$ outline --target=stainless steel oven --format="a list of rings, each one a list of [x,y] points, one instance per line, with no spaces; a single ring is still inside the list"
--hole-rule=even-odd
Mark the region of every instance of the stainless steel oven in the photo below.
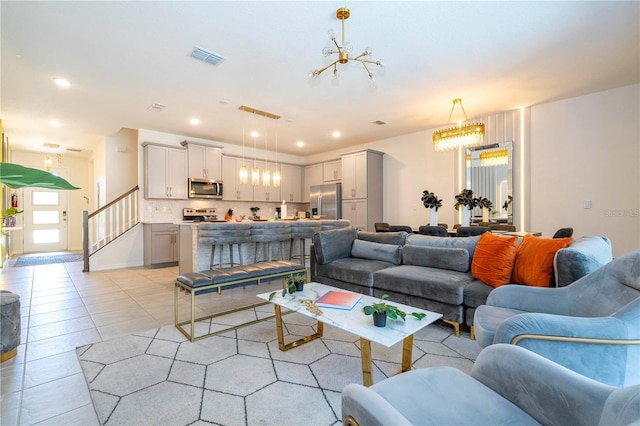
[[[220,180],[215,180],[195,178],[188,178],[189,192],[189,198],[218,199],[223,199],[223,182]]]

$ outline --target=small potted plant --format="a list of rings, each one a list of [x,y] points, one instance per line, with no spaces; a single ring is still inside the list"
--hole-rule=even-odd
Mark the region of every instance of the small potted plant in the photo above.
[[[478,205],[478,199],[473,197],[473,191],[470,189],[464,189],[457,195],[455,197],[456,202],[454,208],[458,211],[460,206],[464,206],[470,211]],[[463,208],[462,215],[462,226],[469,226],[469,212],[464,212]]]
[[[285,287],[282,294],[284,297],[287,293],[292,294],[296,292],[296,291],[301,292],[303,291],[303,288],[306,281],[305,276],[301,274],[292,274],[287,276],[286,280]]]
[[[437,211],[442,205],[442,200],[438,199],[438,197],[434,193],[424,190],[420,200],[423,202],[424,207],[430,209],[431,214],[430,223],[431,226],[437,226]]]
[[[387,304],[385,301],[388,297],[386,293],[381,296],[380,301],[364,307],[363,310],[365,315],[373,315],[374,326],[381,327],[386,326],[386,318],[388,317],[396,321],[399,317],[404,321],[407,314],[396,306]]]
[[[3,222],[4,226],[8,227],[12,227],[16,226],[16,217],[14,217],[18,214],[23,213],[23,210],[19,210],[15,207],[10,207],[5,210],[3,216]]]

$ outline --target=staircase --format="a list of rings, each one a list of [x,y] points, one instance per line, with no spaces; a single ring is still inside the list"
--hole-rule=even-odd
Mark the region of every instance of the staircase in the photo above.
[[[128,231],[139,223],[139,187],[137,186],[91,214],[83,210],[83,245],[84,263],[83,272],[89,272],[89,257]]]

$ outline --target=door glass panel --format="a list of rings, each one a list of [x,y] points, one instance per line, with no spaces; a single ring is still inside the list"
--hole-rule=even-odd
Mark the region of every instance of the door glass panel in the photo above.
[[[34,191],[32,197],[32,203],[35,207],[35,205],[59,205],[59,193],[54,191],[55,192],[44,192]]]
[[[33,224],[35,225],[52,224],[56,224],[60,223],[59,216],[59,211],[55,210],[51,211],[33,211]]]
[[[46,229],[44,230],[35,230],[32,232],[33,240],[33,244],[46,244],[55,243],[59,242],[60,238],[60,233],[58,229]]]

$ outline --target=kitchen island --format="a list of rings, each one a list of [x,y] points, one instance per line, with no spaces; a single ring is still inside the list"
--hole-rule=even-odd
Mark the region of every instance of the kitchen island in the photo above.
[[[309,219],[299,219],[297,220],[280,220],[258,221],[244,220],[240,222],[176,222],[179,227],[179,274],[183,274],[211,269],[212,259],[212,254],[216,255],[212,263],[230,264],[231,260],[236,264],[240,263],[249,264],[272,257],[276,259],[284,258],[288,259],[293,255],[300,255],[301,250],[297,244],[291,244],[292,238],[298,238],[296,230],[310,227],[318,231],[346,227],[350,225],[349,220]],[[232,260],[229,249],[230,243],[234,253]],[[304,241],[309,246],[310,240]]]

